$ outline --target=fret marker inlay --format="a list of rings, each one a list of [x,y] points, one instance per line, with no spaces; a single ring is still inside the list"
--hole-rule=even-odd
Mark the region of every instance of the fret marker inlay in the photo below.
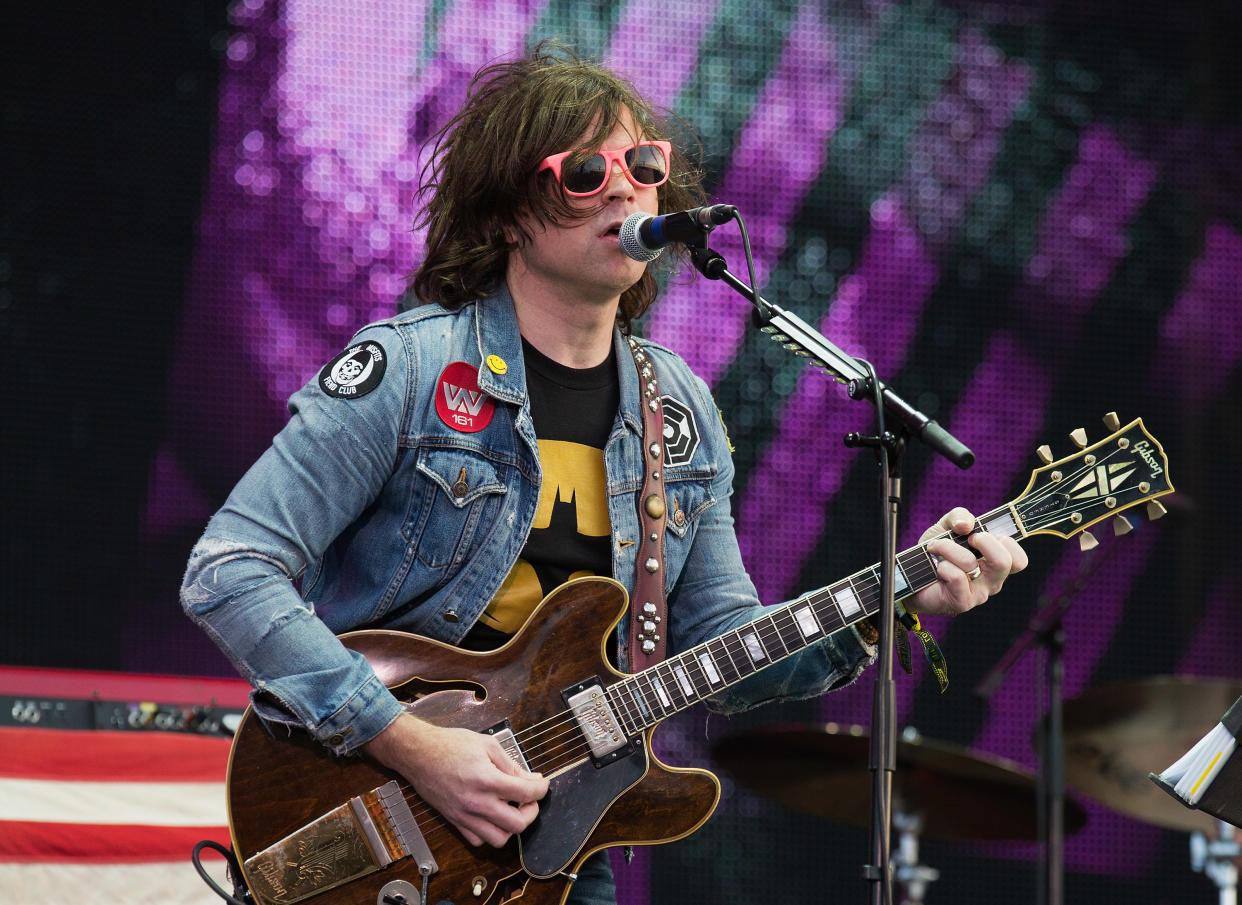
[[[895,564],[894,581],[894,595],[900,597],[909,587],[900,564]]]
[[[793,613],[804,636],[808,638],[820,633],[820,627],[810,607],[804,606]]]
[[[635,703],[637,710],[641,715],[644,720],[650,720],[651,716],[650,708],[648,706],[645,698],[640,689],[635,686],[626,686],[631,698]]]
[[[699,656],[699,660],[710,683],[714,685],[720,682],[721,678],[711,657],[706,651]]]
[[[673,667],[674,673],[683,691],[688,698],[693,698],[695,695],[695,690],[684,669],[679,664]]]
[[[653,676],[651,680],[652,685],[656,692],[661,702],[666,708],[673,706],[659,679]]]
[[[743,637],[743,641],[748,653],[752,660],[757,663],[766,658],[766,652],[756,634],[750,633]]]
[[[846,587],[833,595],[843,617],[847,618],[854,613],[860,611],[861,607],[855,594],[851,587]]]

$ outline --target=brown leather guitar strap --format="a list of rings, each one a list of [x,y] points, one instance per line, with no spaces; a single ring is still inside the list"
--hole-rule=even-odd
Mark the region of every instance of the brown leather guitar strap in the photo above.
[[[666,657],[667,609],[664,588],[664,543],[666,507],[663,479],[664,455],[662,402],[652,360],[630,336],[628,341],[638,373],[642,401],[644,478],[638,506],[640,537],[637,556],[637,573],[630,604],[629,627],[629,665],[632,672],[638,672],[659,662]]]

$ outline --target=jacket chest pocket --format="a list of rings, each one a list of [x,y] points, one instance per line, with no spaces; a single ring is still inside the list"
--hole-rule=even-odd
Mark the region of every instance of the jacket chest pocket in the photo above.
[[[402,532],[421,562],[430,568],[443,568],[463,561],[483,543],[500,521],[500,512],[506,492],[506,467],[469,450],[423,448],[416,455],[414,488]]]
[[[666,515],[665,554],[667,591],[676,581],[694,540],[698,524],[702,516],[715,505],[716,501],[711,491],[710,481],[692,478],[681,480],[674,480],[671,475],[665,487]]]

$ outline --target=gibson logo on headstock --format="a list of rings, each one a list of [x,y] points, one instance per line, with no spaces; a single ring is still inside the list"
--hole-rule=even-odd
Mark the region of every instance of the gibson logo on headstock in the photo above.
[[[1134,444],[1133,449],[1136,454],[1147,463],[1151,470],[1151,476],[1162,475],[1164,470],[1152,450],[1150,443],[1146,440],[1141,440]]]

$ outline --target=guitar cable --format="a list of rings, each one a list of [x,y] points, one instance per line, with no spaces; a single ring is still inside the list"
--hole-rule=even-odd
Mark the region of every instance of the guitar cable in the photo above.
[[[255,899],[244,884],[242,872],[233,851],[212,840],[202,840],[195,845],[192,851],[191,860],[196,870],[205,883],[218,895],[231,905],[256,905]],[[227,864],[227,874],[233,886],[233,895],[226,892],[210,875],[202,865],[200,855],[203,848],[210,848],[223,856]]]

